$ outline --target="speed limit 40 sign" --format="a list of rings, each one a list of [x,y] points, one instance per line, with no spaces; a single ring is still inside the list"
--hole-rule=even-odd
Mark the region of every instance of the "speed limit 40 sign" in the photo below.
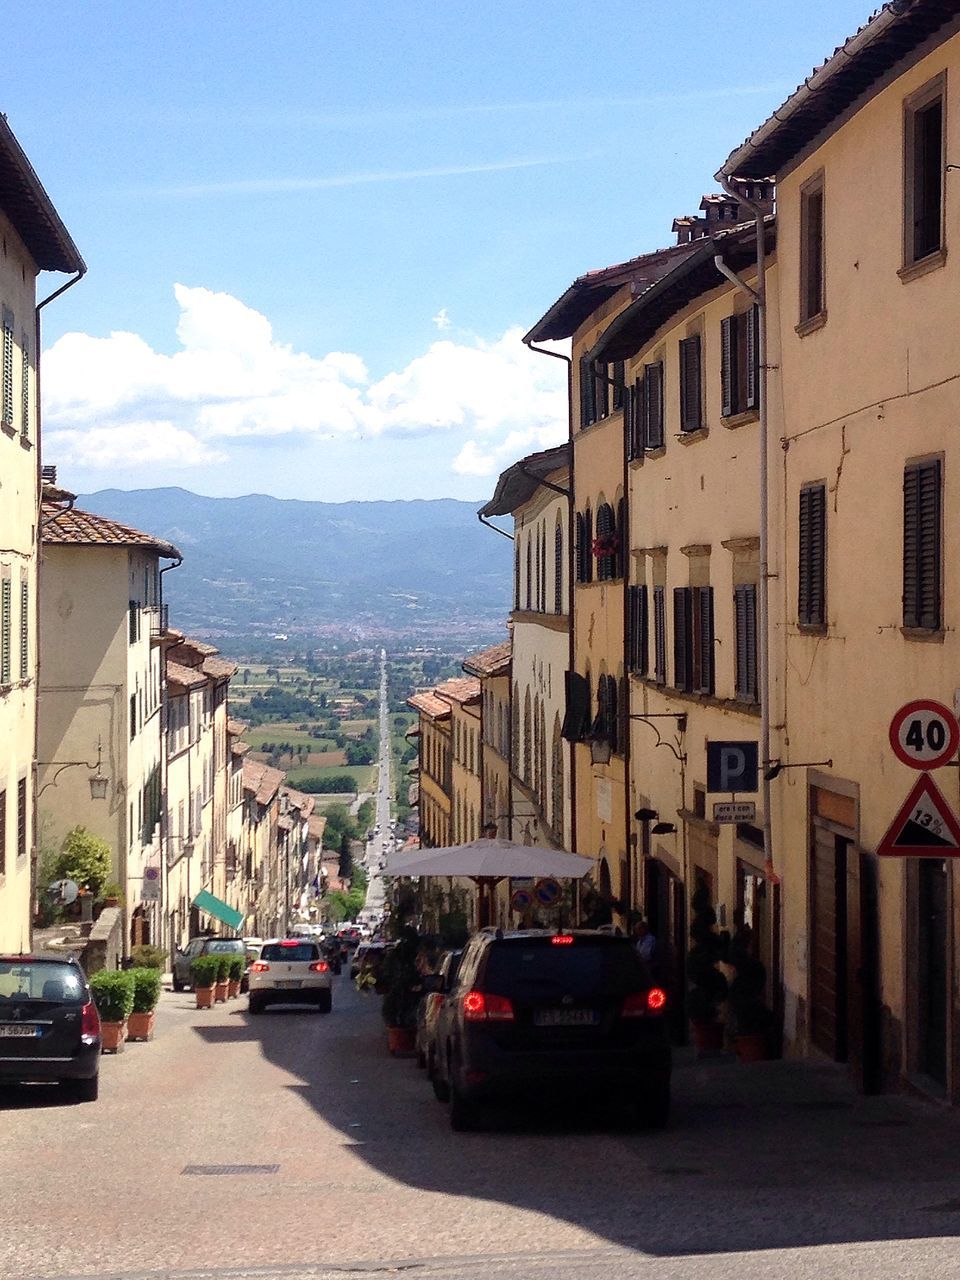
[[[960,741],[960,726],[952,711],[942,704],[932,700],[915,700],[900,708],[893,718],[889,732],[891,747],[898,758],[909,767],[920,770],[935,770],[956,755]]]

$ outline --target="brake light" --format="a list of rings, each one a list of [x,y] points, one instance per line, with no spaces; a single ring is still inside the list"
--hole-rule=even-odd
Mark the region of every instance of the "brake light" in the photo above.
[[[257,961],[250,965],[250,971],[254,973],[262,973],[268,971],[270,967],[268,963],[261,961]]]
[[[92,1041],[99,1037],[101,1033],[101,1023],[97,1007],[93,1001],[89,1001],[83,1007],[81,1013],[81,1036],[85,1039]]]
[[[570,934],[556,934],[551,937],[551,945],[572,945],[574,942],[574,936]]]
[[[310,964],[308,969],[313,972],[323,973],[328,971],[329,967],[326,961],[321,960]]]
[[[638,1018],[662,1013],[665,1009],[667,1004],[667,994],[662,988],[654,987],[647,991],[630,993],[624,1000],[621,1012],[621,1016],[625,1018]]]
[[[280,944],[282,947],[289,948],[296,947],[300,945],[299,941],[294,939],[284,939],[286,940],[281,940]]]
[[[513,1022],[514,1012],[511,1001],[503,996],[474,990],[467,993],[462,1000],[465,1021],[492,1021]]]

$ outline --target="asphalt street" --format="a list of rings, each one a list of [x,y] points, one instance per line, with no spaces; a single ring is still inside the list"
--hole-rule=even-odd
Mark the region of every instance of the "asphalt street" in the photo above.
[[[375,801],[375,821],[379,829],[372,840],[367,842],[365,852],[365,863],[368,874],[368,885],[364,903],[366,909],[382,910],[385,902],[384,882],[379,872],[379,864],[393,845],[389,823],[390,818],[391,772],[390,739],[385,650],[381,650],[379,698],[379,731],[380,745],[378,763],[378,780]]]
[[[960,1262],[960,1120],[912,1097],[857,1098],[839,1068],[682,1059],[676,1073],[676,1116],[667,1132],[622,1134],[615,1114],[572,1106],[562,1112],[490,1113],[484,1132],[456,1135],[413,1061],[388,1056],[377,996],[358,994],[345,975],[337,980],[332,1015],[281,1009],[251,1020],[244,999],[198,1012],[189,994],[164,993],[155,1041],[103,1058],[101,1096],[97,1104],[64,1104],[50,1087],[28,1087],[0,1099],[0,1280],[80,1276],[193,1280],[308,1280],[345,1273],[413,1272],[432,1277],[506,1276],[700,1278],[954,1276]]]

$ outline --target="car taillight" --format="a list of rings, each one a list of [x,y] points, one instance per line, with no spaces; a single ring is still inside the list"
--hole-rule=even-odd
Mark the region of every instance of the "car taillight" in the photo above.
[[[309,965],[309,970],[313,972],[323,973],[328,971],[329,967],[326,961],[317,961]]]
[[[551,937],[551,945],[572,945],[574,942],[574,936],[569,934],[556,934]]]
[[[511,1001],[503,996],[474,990],[467,993],[462,1000],[465,1021],[501,1021],[505,1022],[514,1020],[514,1011]]]
[[[97,1007],[93,1001],[89,1001],[83,1006],[81,1014],[81,1036],[93,1040],[101,1035],[101,1023]]]
[[[250,965],[250,971],[254,973],[262,973],[268,971],[270,967],[268,963],[260,961],[257,961]]]
[[[284,939],[286,940],[281,940],[280,945],[286,948],[293,948],[299,946],[300,944],[297,940],[293,939]]]
[[[667,996],[664,990],[656,986],[646,991],[630,993],[624,1000],[621,1012],[621,1016],[625,1018],[636,1018],[660,1014],[665,1010],[667,1003]]]

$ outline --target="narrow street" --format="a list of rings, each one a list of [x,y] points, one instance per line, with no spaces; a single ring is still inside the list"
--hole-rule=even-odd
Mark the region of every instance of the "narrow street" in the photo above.
[[[551,1115],[492,1115],[486,1132],[456,1136],[413,1061],[389,1058],[376,996],[358,994],[345,975],[336,981],[332,1016],[283,1010],[250,1020],[244,999],[200,1013],[189,994],[164,993],[155,1041],[104,1059],[99,1104],[70,1106],[44,1086],[17,1090],[1,1102],[0,1184],[5,1188],[0,1255],[1,1280],[180,1276],[194,1280],[306,1280],[340,1272],[414,1268],[425,1275],[609,1276],[744,1278],[790,1275],[955,1275],[960,1212],[956,1171],[960,1118],[908,1098],[855,1098],[839,1068],[773,1062],[744,1067],[725,1060],[699,1065],[684,1057],[676,1074],[677,1116],[664,1134],[621,1134],[610,1115],[583,1116],[575,1125]]]
[[[374,838],[366,843],[365,860],[368,876],[365,909],[382,910],[385,900],[384,883],[379,871],[380,861],[392,839],[389,825],[390,815],[391,775],[390,726],[387,690],[386,651],[381,649],[380,660],[379,708],[379,748],[375,822],[379,830],[375,832]]]

